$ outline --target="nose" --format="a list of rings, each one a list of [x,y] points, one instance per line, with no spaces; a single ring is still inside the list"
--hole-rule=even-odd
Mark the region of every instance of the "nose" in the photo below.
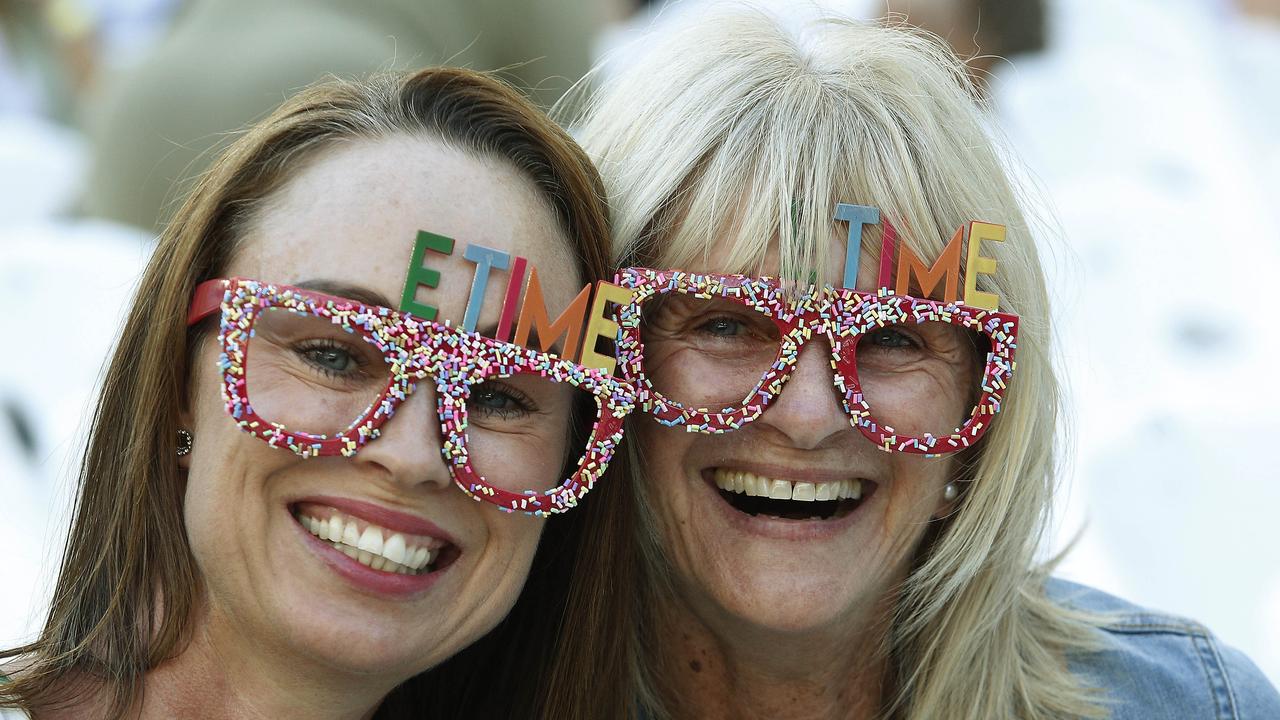
[[[790,377],[777,396],[757,421],[784,435],[795,448],[802,449],[813,449],[820,446],[831,437],[850,430],[851,426],[834,383],[830,346],[824,338],[815,337],[801,347]]]
[[[354,457],[354,461],[377,466],[388,479],[406,488],[448,488],[452,483],[452,475],[441,453],[442,441],[441,429],[436,412],[437,397],[433,379],[426,378],[418,382],[415,389],[397,408],[394,414],[381,426],[379,437],[369,443]]]

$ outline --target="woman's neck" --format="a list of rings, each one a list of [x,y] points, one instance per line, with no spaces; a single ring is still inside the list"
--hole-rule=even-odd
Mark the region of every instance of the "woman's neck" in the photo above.
[[[141,718],[201,717],[206,718],[253,718],[304,717],[326,720],[354,720],[370,717],[393,684],[380,677],[347,677],[310,658],[286,656],[268,643],[257,643],[236,633],[232,626],[214,612],[198,619],[190,643],[181,653],[146,674]]]
[[[878,716],[887,693],[888,666],[886,650],[888,622],[865,622],[859,627],[824,628],[803,632],[778,631],[708,612],[698,613],[687,605],[678,604],[664,611],[657,623],[658,680],[674,718],[724,719],[787,718],[859,720]]]

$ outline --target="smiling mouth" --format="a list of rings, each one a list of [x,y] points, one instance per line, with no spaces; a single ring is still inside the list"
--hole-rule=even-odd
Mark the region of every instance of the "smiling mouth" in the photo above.
[[[734,509],[749,515],[788,520],[825,520],[845,517],[855,511],[860,504],[874,492],[876,483],[861,479],[848,479],[817,483],[770,478],[744,471],[725,468],[716,468],[710,472],[710,479],[719,490],[720,496]]]
[[[416,576],[443,570],[460,556],[460,549],[443,539],[397,532],[326,506],[308,504],[291,507],[294,519],[307,531],[357,562],[373,570],[385,573]]]

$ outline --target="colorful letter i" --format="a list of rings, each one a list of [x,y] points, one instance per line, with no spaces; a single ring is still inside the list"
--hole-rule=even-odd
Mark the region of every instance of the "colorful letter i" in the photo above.
[[[496,332],[495,339],[504,342],[509,341],[513,323],[515,319],[527,260],[517,255],[514,259],[502,310]]]

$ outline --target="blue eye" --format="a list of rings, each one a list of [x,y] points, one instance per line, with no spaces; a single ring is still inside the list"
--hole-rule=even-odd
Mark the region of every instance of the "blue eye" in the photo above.
[[[536,408],[528,396],[512,386],[493,381],[489,381],[472,388],[469,405],[473,410],[483,414],[505,418],[517,417],[533,412]]]
[[[334,376],[351,375],[360,369],[360,362],[352,353],[331,341],[318,341],[298,347],[297,351],[304,361],[318,370],[328,375]]]

